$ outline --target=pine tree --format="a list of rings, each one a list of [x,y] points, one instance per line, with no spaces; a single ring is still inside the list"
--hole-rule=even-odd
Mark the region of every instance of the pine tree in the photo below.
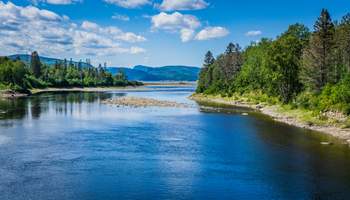
[[[234,52],[236,48],[236,45],[231,42],[231,44],[230,42],[226,49],[225,53],[226,55],[230,54]]]
[[[31,55],[31,65],[30,63],[31,69],[35,77],[38,78],[41,76],[41,64],[39,56],[37,52],[35,50]]]
[[[316,91],[320,91],[327,83],[334,81],[334,74],[332,58],[332,53],[334,46],[334,38],[335,28],[329,13],[326,9],[323,9],[320,16],[316,22],[314,26],[315,32],[313,33],[308,46],[304,51],[303,60],[303,76],[302,76],[304,84],[311,89]]]
[[[341,78],[346,74],[344,72],[350,73],[350,13],[349,13],[342,18],[341,23],[337,26],[336,31],[336,39],[335,37],[336,43],[336,51],[334,56],[338,59],[337,60],[336,62],[339,69],[337,70],[342,74],[338,76]]]
[[[205,91],[211,84],[212,80],[212,76],[210,68],[214,64],[215,60],[211,51],[208,51],[205,56],[204,61],[203,67],[200,72],[199,76],[198,85],[196,92],[199,93],[201,93]]]
[[[211,51],[208,51],[205,56],[204,62],[204,66],[202,67],[208,67],[214,63],[215,61],[215,57],[214,59],[213,55]]]

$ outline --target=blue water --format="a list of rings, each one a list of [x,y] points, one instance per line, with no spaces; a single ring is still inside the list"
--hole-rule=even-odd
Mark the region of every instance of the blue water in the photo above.
[[[32,199],[36,200],[47,199],[102,199],[246,199],[350,199],[350,149],[339,141],[324,135],[275,122],[263,115],[246,110],[229,108],[224,109],[220,112],[200,108],[196,103],[186,99],[195,88],[181,87],[154,87],[147,91],[136,91],[96,93],[48,93],[16,100],[0,100],[0,199]],[[175,101],[192,104],[191,108],[137,108],[119,107],[101,104],[101,100],[120,97],[124,95],[146,97]],[[334,145],[326,146],[319,144],[323,141],[333,141]],[[243,116],[241,112],[248,112],[249,116]]]

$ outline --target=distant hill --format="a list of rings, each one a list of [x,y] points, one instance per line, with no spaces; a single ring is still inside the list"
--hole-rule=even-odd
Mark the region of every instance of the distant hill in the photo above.
[[[54,65],[57,61],[57,63],[64,62],[64,60],[62,59],[53,58],[43,57],[41,56],[39,57],[41,62],[47,65]],[[26,54],[16,54],[14,55],[6,56],[13,60],[17,59],[18,58],[22,61],[26,63],[30,63],[31,56]],[[85,68],[86,67],[93,67],[92,65],[85,62],[81,62],[81,67]],[[73,65],[78,65],[79,63],[80,62],[74,61],[72,61]],[[71,62],[68,59],[67,58],[67,63]]]
[[[154,67],[139,65],[132,68],[120,67],[109,67],[106,69],[114,75],[120,71],[120,70],[124,71],[129,80],[148,81],[194,81],[198,80],[198,76],[201,69],[197,67],[183,66],[172,66]],[[56,63],[65,62],[61,59],[44,57],[40,56],[40,61],[45,64],[51,66]],[[30,63],[30,55],[22,54],[18,54],[14,55],[7,56],[11,59],[14,60],[18,58],[22,61],[26,63]],[[93,67],[92,65],[85,62],[81,62],[81,67]],[[75,61],[72,61],[73,65],[78,65],[79,62]],[[70,61],[67,60],[68,64]]]
[[[139,65],[132,68],[116,67],[108,67],[107,70],[113,74],[118,73],[121,69],[125,73],[129,80],[148,81],[194,81],[198,80],[198,76],[201,69],[197,67],[181,66],[170,66],[156,67],[152,67]]]

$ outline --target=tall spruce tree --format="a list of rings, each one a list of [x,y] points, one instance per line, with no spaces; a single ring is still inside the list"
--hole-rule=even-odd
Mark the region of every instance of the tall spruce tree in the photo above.
[[[329,12],[325,9],[323,9],[320,16],[316,22],[314,26],[315,30],[309,42],[309,46],[305,48],[303,58],[303,69],[302,78],[305,85],[311,89],[315,91],[319,91],[328,83],[334,81],[334,67],[332,57],[332,53],[334,46],[334,41],[335,27],[330,16]]]
[[[32,51],[31,58],[31,65],[30,63],[31,69],[35,77],[38,78],[41,76],[41,64],[39,56],[37,52],[35,50],[33,53]]]
[[[205,56],[204,61],[204,63],[199,75],[198,86],[196,91],[197,93],[201,93],[205,91],[210,85],[212,81],[212,77],[211,66],[214,64],[215,60],[215,59],[211,51],[208,51]]]
[[[215,61],[215,59],[211,51],[208,51],[205,56],[204,63],[203,67],[208,67],[214,63]]]
[[[346,73],[350,73],[350,13],[349,13],[342,18],[341,22],[336,28],[336,38],[335,36],[336,47],[335,56],[337,60],[336,63],[338,68],[337,72],[342,74],[336,76],[340,78],[339,79],[343,77]]]

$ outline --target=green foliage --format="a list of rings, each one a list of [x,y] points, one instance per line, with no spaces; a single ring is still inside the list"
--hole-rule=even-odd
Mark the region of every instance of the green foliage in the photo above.
[[[316,22],[312,34],[303,24],[296,24],[289,26],[288,30],[274,40],[264,39],[257,43],[253,43],[242,51],[237,44],[230,43],[224,53],[218,56],[216,60],[211,59],[212,54],[208,52],[199,78],[197,92],[212,95],[220,95],[224,97],[229,97],[237,94],[255,102],[282,103],[291,108],[310,110],[310,118],[318,117],[319,113],[330,111],[350,114],[350,14],[346,15],[339,24],[333,22],[327,10],[323,9],[320,16]]]
[[[0,57],[0,89],[11,89],[17,91],[25,91],[32,88],[61,87],[90,87],[121,86],[137,86],[143,84],[139,82],[131,82],[127,80],[127,78],[123,72],[118,73],[113,77],[106,69],[101,67],[97,68],[91,67],[87,67],[83,68],[78,65],[74,65],[71,61],[68,65],[67,61],[60,63],[56,63],[54,67],[45,66],[40,63],[39,56],[36,52],[33,52],[32,59],[33,59],[29,68],[19,60],[13,61],[5,57]]]
[[[245,51],[243,55],[244,63],[242,68],[236,79],[232,82],[231,86],[233,89],[235,91],[243,93],[249,91],[257,90],[261,90],[267,93],[271,93],[270,91],[272,87],[273,82],[271,80],[273,77],[271,69],[269,67],[269,61],[268,52],[271,47],[272,41],[267,39],[263,39],[258,43],[252,43]]]
[[[215,61],[212,54],[210,51],[205,56],[203,68],[200,73],[200,78],[198,84],[197,92],[200,93],[204,92],[210,94],[217,93],[221,93],[223,94],[228,93],[232,93],[230,86],[231,82],[235,79],[241,69],[243,62],[243,58],[242,51],[239,45],[237,44],[230,43],[227,48],[224,54],[220,55]]]
[[[43,81],[42,80],[37,78],[33,75],[29,74],[26,74],[24,81],[25,81],[25,85],[29,88],[38,88],[40,89],[48,87],[47,83]]]
[[[1,57],[3,58],[0,58],[0,82],[3,86],[1,87],[5,87],[9,89],[20,90],[25,90],[27,87],[25,83],[25,76],[28,72],[28,71],[23,63],[19,61],[12,61],[5,57],[6,58]]]
[[[211,64],[212,66],[215,62],[215,59],[211,51],[208,51],[205,56],[203,68],[200,73],[199,76],[198,86],[196,91],[197,93],[201,93],[205,91],[211,85],[212,79],[212,74],[211,70],[212,70]]]
[[[283,102],[286,103],[290,102],[298,93],[301,87],[301,84],[298,78],[300,69],[302,52],[304,46],[307,39],[307,28],[301,25],[297,24],[289,27],[289,29],[283,34],[277,40],[273,42],[269,52],[269,58],[271,70],[275,81],[274,87],[275,91],[273,93],[280,97]]]
[[[334,73],[335,71],[333,63],[333,57],[334,43],[335,27],[330,16],[327,10],[323,9],[320,16],[316,22],[314,26],[315,30],[311,37],[308,46],[304,50],[303,61],[302,80],[305,86],[317,92],[321,91],[326,84],[330,82],[334,83],[337,81],[336,76]]]
[[[350,114],[350,77],[349,75],[341,81],[335,85],[327,85],[323,90],[319,97],[318,107],[323,111],[327,111],[331,110],[336,111],[340,111],[346,114]]]

